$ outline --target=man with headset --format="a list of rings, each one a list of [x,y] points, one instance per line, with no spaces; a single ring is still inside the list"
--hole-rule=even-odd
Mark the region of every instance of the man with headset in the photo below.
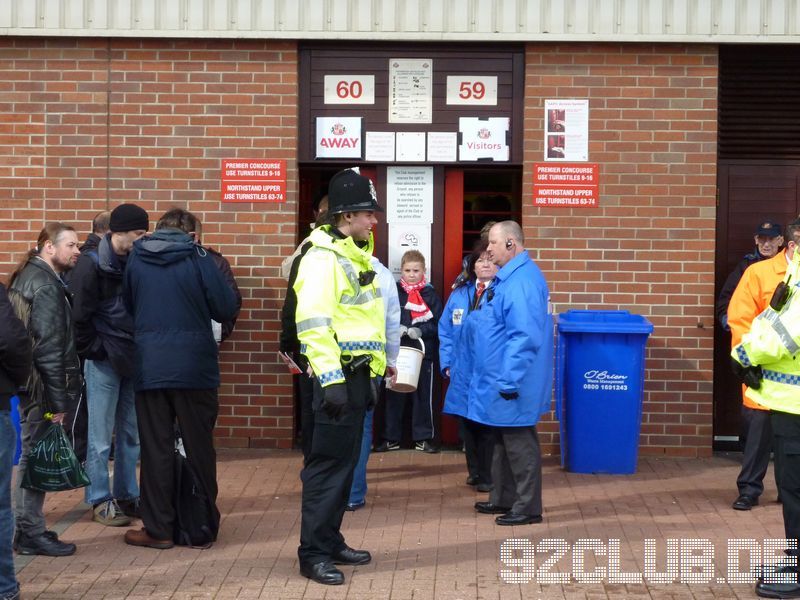
[[[549,310],[549,291],[544,277],[525,249],[522,229],[515,221],[504,221],[494,225],[489,232],[487,253],[499,269],[487,291],[485,301],[465,319],[463,335],[473,352],[468,401],[467,418],[492,427],[496,436],[491,472],[494,486],[488,502],[476,502],[475,507],[479,513],[497,514],[495,523],[506,526],[540,523],[542,518],[541,453],[535,426],[541,415],[549,410],[552,388],[553,320]]]

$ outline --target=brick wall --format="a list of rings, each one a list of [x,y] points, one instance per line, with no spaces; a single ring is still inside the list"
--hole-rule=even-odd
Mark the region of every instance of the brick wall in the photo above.
[[[244,297],[243,310],[232,338],[223,344],[221,355],[223,378],[217,435],[220,446],[291,446],[293,435],[293,402],[290,376],[276,363],[279,317],[285,283],[279,276],[279,261],[294,248],[296,223],[297,50],[293,42],[191,40],[187,41],[0,38],[0,277],[4,278],[34,241],[45,220],[62,220],[74,225],[84,236],[94,214],[123,202],[136,202],[150,212],[152,223],[169,208],[179,206],[195,212],[205,223],[203,242],[220,250],[230,261]],[[223,158],[264,158],[288,160],[288,202],[284,204],[220,204],[220,165]]]
[[[645,316],[656,326],[647,348],[641,453],[707,457],[712,449],[712,381],[717,108],[717,50],[712,46],[613,44],[553,45],[531,44],[526,49],[525,167],[523,220],[529,247],[538,249],[537,261],[547,276],[557,313],[570,309],[626,309]],[[600,164],[600,207],[593,209],[534,208],[531,203],[533,162],[542,162],[545,98],[590,98],[590,161]],[[552,421],[541,425],[544,450],[557,452],[558,426]]]

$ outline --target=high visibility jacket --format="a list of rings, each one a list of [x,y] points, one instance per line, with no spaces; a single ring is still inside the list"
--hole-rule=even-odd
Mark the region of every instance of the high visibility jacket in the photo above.
[[[737,346],[741,341],[743,335],[749,331],[755,318],[767,308],[773,293],[779,282],[784,278],[787,268],[787,258],[783,251],[770,258],[750,265],[745,271],[731,297],[728,309],[728,324],[731,330],[732,348]],[[764,410],[746,394],[747,387],[742,385],[743,393],[743,402],[746,407]]]
[[[762,367],[763,379],[758,390],[747,388],[746,396],[763,407],[774,410],[796,414],[800,414],[800,288],[796,277],[792,277],[792,293],[787,302],[779,312],[768,307],[754,319],[749,332],[744,334],[741,343],[733,348],[732,357],[744,366],[758,365]],[[798,269],[794,263],[791,267],[796,274]]]
[[[301,260],[294,286],[297,296],[296,321],[301,353],[305,355],[322,387],[345,381],[343,364],[358,356],[367,354],[373,357],[369,367],[374,375],[383,375],[386,367],[385,340],[385,310],[377,278],[367,285],[359,285],[359,273],[373,271],[370,260],[373,248],[372,236],[364,249],[359,248],[351,237],[341,239],[330,233],[331,226],[324,226],[314,230],[309,238],[312,244]]]

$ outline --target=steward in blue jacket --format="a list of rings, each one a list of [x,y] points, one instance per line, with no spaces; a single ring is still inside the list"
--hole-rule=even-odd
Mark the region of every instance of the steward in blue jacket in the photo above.
[[[468,315],[463,334],[467,347],[473,350],[470,379],[467,418],[495,428],[496,441],[491,472],[494,486],[489,502],[476,502],[478,512],[497,514],[496,523],[500,525],[520,525],[542,522],[541,479],[541,454],[535,426],[541,415],[549,410],[552,393],[553,359],[553,321],[549,309],[549,291],[542,273],[529,257],[520,226],[511,220],[494,224],[490,231],[488,253],[499,269],[479,308]]]

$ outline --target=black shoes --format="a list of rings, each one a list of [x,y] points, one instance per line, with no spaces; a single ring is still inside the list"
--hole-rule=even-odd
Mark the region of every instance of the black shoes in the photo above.
[[[756,497],[745,494],[741,494],[734,502],[732,505],[733,510],[747,511],[752,509],[752,507],[758,505],[758,498]]]
[[[355,502],[348,502],[348,503],[345,508],[346,511],[355,511],[359,509],[364,507],[366,504],[366,500],[361,500],[363,501]]]
[[[796,581],[792,583],[766,583],[759,581],[755,587],[755,592],[757,596],[767,598],[776,598],[780,599],[789,598],[800,598],[800,585]]]
[[[470,475],[466,480],[466,485],[471,486],[476,486],[479,481],[479,477]]]
[[[497,517],[494,521],[499,525],[508,526],[523,525],[541,523],[543,519],[541,515],[527,515],[510,512]]]
[[[478,483],[476,486],[476,490],[479,492],[486,493],[491,492],[494,488],[493,484],[489,483]]]
[[[384,441],[383,443],[373,449],[374,452],[385,452],[397,450],[400,450],[400,444],[397,442],[388,441]]]
[[[483,514],[506,514],[511,510],[510,507],[503,507],[497,506],[490,502],[476,502],[474,505],[476,511]]]
[[[46,531],[36,536],[29,536],[23,532],[19,532],[18,536],[16,536],[16,544],[15,549],[19,555],[38,555],[56,557],[69,556],[75,553],[76,549],[76,545],[71,543],[67,543],[60,541],[55,533],[50,531]]]
[[[414,450],[422,452],[432,454],[439,453],[440,449],[427,440],[415,442]]]
[[[334,565],[367,565],[371,560],[371,554],[365,550],[357,550],[346,546],[341,550],[331,556]]]
[[[340,570],[336,568],[332,562],[324,561],[313,564],[300,564],[300,572],[303,576],[323,585],[340,585],[344,583],[344,575]]]

